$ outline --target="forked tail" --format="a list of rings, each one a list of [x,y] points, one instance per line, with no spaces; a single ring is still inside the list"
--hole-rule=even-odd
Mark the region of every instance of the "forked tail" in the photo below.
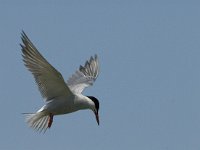
[[[30,113],[24,113],[26,117],[26,119],[25,117],[27,124],[28,122],[29,127],[33,128],[34,130],[42,132],[43,130],[44,132],[49,128],[50,128],[53,121],[53,115],[49,114],[51,115],[48,115],[41,111],[42,112]]]

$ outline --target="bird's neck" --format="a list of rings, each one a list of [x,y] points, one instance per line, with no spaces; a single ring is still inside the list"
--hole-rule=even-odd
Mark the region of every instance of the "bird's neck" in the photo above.
[[[91,101],[93,100],[91,100],[87,97],[83,95],[77,95],[76,99],[75,100],[75,106],[76,104],[79,108],[80,109],[93,109],[94,107],[94,103]]]

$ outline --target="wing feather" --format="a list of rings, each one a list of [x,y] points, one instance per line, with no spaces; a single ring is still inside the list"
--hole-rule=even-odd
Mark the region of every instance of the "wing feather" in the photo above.
[[[22,52],[23,60],[25,65],[28,69],[33,75],[38,86],[40,92],[43,97],[47,101],[52,99],[53,98],[64,95],[71,94],[71,92],[69,88],[65,82],[60,72],[59,72],[50,64],[48,62],[39,52],[35,46],[32,43],[24,32],[23,31],[21,37],[23,44],[24,45],[20,44],[22,48]]]
[[[84,66],[80,65],[79,70],[78,70],[68,79],[67,84],[71,90],[75,93],[81,93],[86,87],[91,86],[92,86],[96,79],[97,79],[99,72],[99,64],[97,55],[93,56],[95,57],[90,57],[90,58],[89,62],[88,60],[86,61]]]

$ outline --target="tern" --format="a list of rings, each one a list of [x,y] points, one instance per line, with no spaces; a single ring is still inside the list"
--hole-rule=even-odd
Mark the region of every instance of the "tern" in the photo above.
[[[21,36],[23,44],[20,44],[21,47],[24,64],[33,75],[36,82],[39,90],[45,102],[45,105],[39,109],[36,113],[25,113],[26,117],[26,121],[30,127],[38,131],[45,131],[50,128],[53,122],[53,116],[58,115],[66,114],[74,112],[85,109],[89,109],[93,111],[95,115],[97,122],[99,126],[99,114],[98,116],[99,108],[99,103],[98,99],[93,96],[85,96],[81,94],[85,88],[90,86],[94,83],[98,76],[99,72],[99,64],[97,54],[93,57],[91,56],[89,60],[87,60],[84,66],[80,65],[79,69],[65,82],[60,72],[57,71],[41,54],[33,44],[23,30]]]

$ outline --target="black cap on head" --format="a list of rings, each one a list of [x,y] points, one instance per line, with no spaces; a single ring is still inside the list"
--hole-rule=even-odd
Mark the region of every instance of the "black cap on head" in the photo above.
[[[99,109],[99,103],[98,99],[92,96],[86,96],[89,98],[94,102],[95,106],[95,108],[97,109],[97,113]]]
[[[95,105],[96,110],[93,110],[94,113],[96,117],[96,120],[99,126],[99,117],[98,113],[99,109],[99,102],[95,97],[91,96],[86,96],[93,101]]]

